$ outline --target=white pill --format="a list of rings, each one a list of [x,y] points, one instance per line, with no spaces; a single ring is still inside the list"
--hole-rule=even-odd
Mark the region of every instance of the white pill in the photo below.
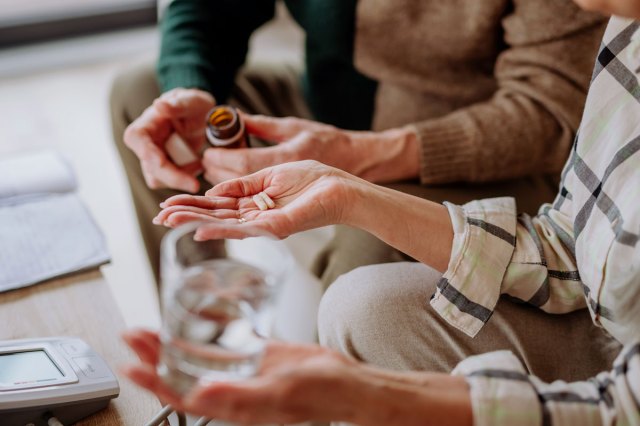
[[[269,208],[271,209],[276,207],[275,203],[266,193],[262,192],[258,194],[261,195],[263,199]]]
[[[252,197],[254,202],[259,209],[263,211],[268,209],[268,205],[267,204],[264,200],[260,194],[257,194]]]
[[[198,160],[198,157],[193,152],[186,142],[176,133],[172,133],[165,144],[165,148],[169,156],[177,166],[181,167],[194,162]]]

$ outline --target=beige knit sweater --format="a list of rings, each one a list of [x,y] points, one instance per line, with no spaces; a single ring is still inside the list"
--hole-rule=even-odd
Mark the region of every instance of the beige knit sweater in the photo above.
[[[356,67],[363,73],[380,82],[377,95],[374,129],[382,129],[413,124],[420,140],[422,182],[428,184],[461,181],[481,182],[545,173],[557,173],[565,162],[580,120],[596,52],[605,27],[604,17],[581,11],[569,0],[358,0],[355,54]]]

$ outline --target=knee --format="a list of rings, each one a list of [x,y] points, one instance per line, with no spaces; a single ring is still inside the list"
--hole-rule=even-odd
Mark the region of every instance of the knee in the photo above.
[[[378,364],[387,363],[389,347],[411,336],[407,331],[418,321],[424,321],[426,316],[432,315],[428,303],[440,274],[422,264],[405,262],[361,267],[339,277],[325,293],[320,306],[318,321],[318,330],[321,344],[350,355],[359,360]]]

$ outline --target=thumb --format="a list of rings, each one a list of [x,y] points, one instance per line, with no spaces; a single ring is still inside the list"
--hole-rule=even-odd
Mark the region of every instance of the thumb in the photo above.
[[[208,110],[212,108],[215,104],[215,99],[208,93],[200,90],[192,89],[175,89],[165,93],[155,100],[153,105],[159,112],[165,115],[176,118],[187,117],[198,115],[204,116]]]
[[[265,186],[265,182],[270,172],[268,169],[264,169],[255,173],[242,177],[225,181],[218,184],[206,192],[206,197],[214,197],[219,196],[239,198],[251,196],[257,194],[263,190]]]
[[[244,121],[246,129],[249,134],[270,142],[280,143],[291,139],[303,131],[310,130],[317,126],[317,123],[306,120],[293,117],[278,118],[261,115],[251,115],[242,113],[242,117]]]
[[[209,148],[205,151],[204,156],[203,163],[207,171],[212,172],[218,169],[224,169],[237,173],[237,175],[242,176],[276,165],[294,160],[289,148],[282,146],[274,146],[263,148],[239,148],[235,149],[217,148]]]

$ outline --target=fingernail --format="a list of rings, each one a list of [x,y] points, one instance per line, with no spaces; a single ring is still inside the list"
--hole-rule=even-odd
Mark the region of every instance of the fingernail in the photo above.
[[[160,225],[161,223],[160,219],[157,217],[156,217],[152,219],[152,223],[156,225]]]
[[[166,207],[166,203],[165,202],[161,202],[159,205],[160,208],[164,209]]]

